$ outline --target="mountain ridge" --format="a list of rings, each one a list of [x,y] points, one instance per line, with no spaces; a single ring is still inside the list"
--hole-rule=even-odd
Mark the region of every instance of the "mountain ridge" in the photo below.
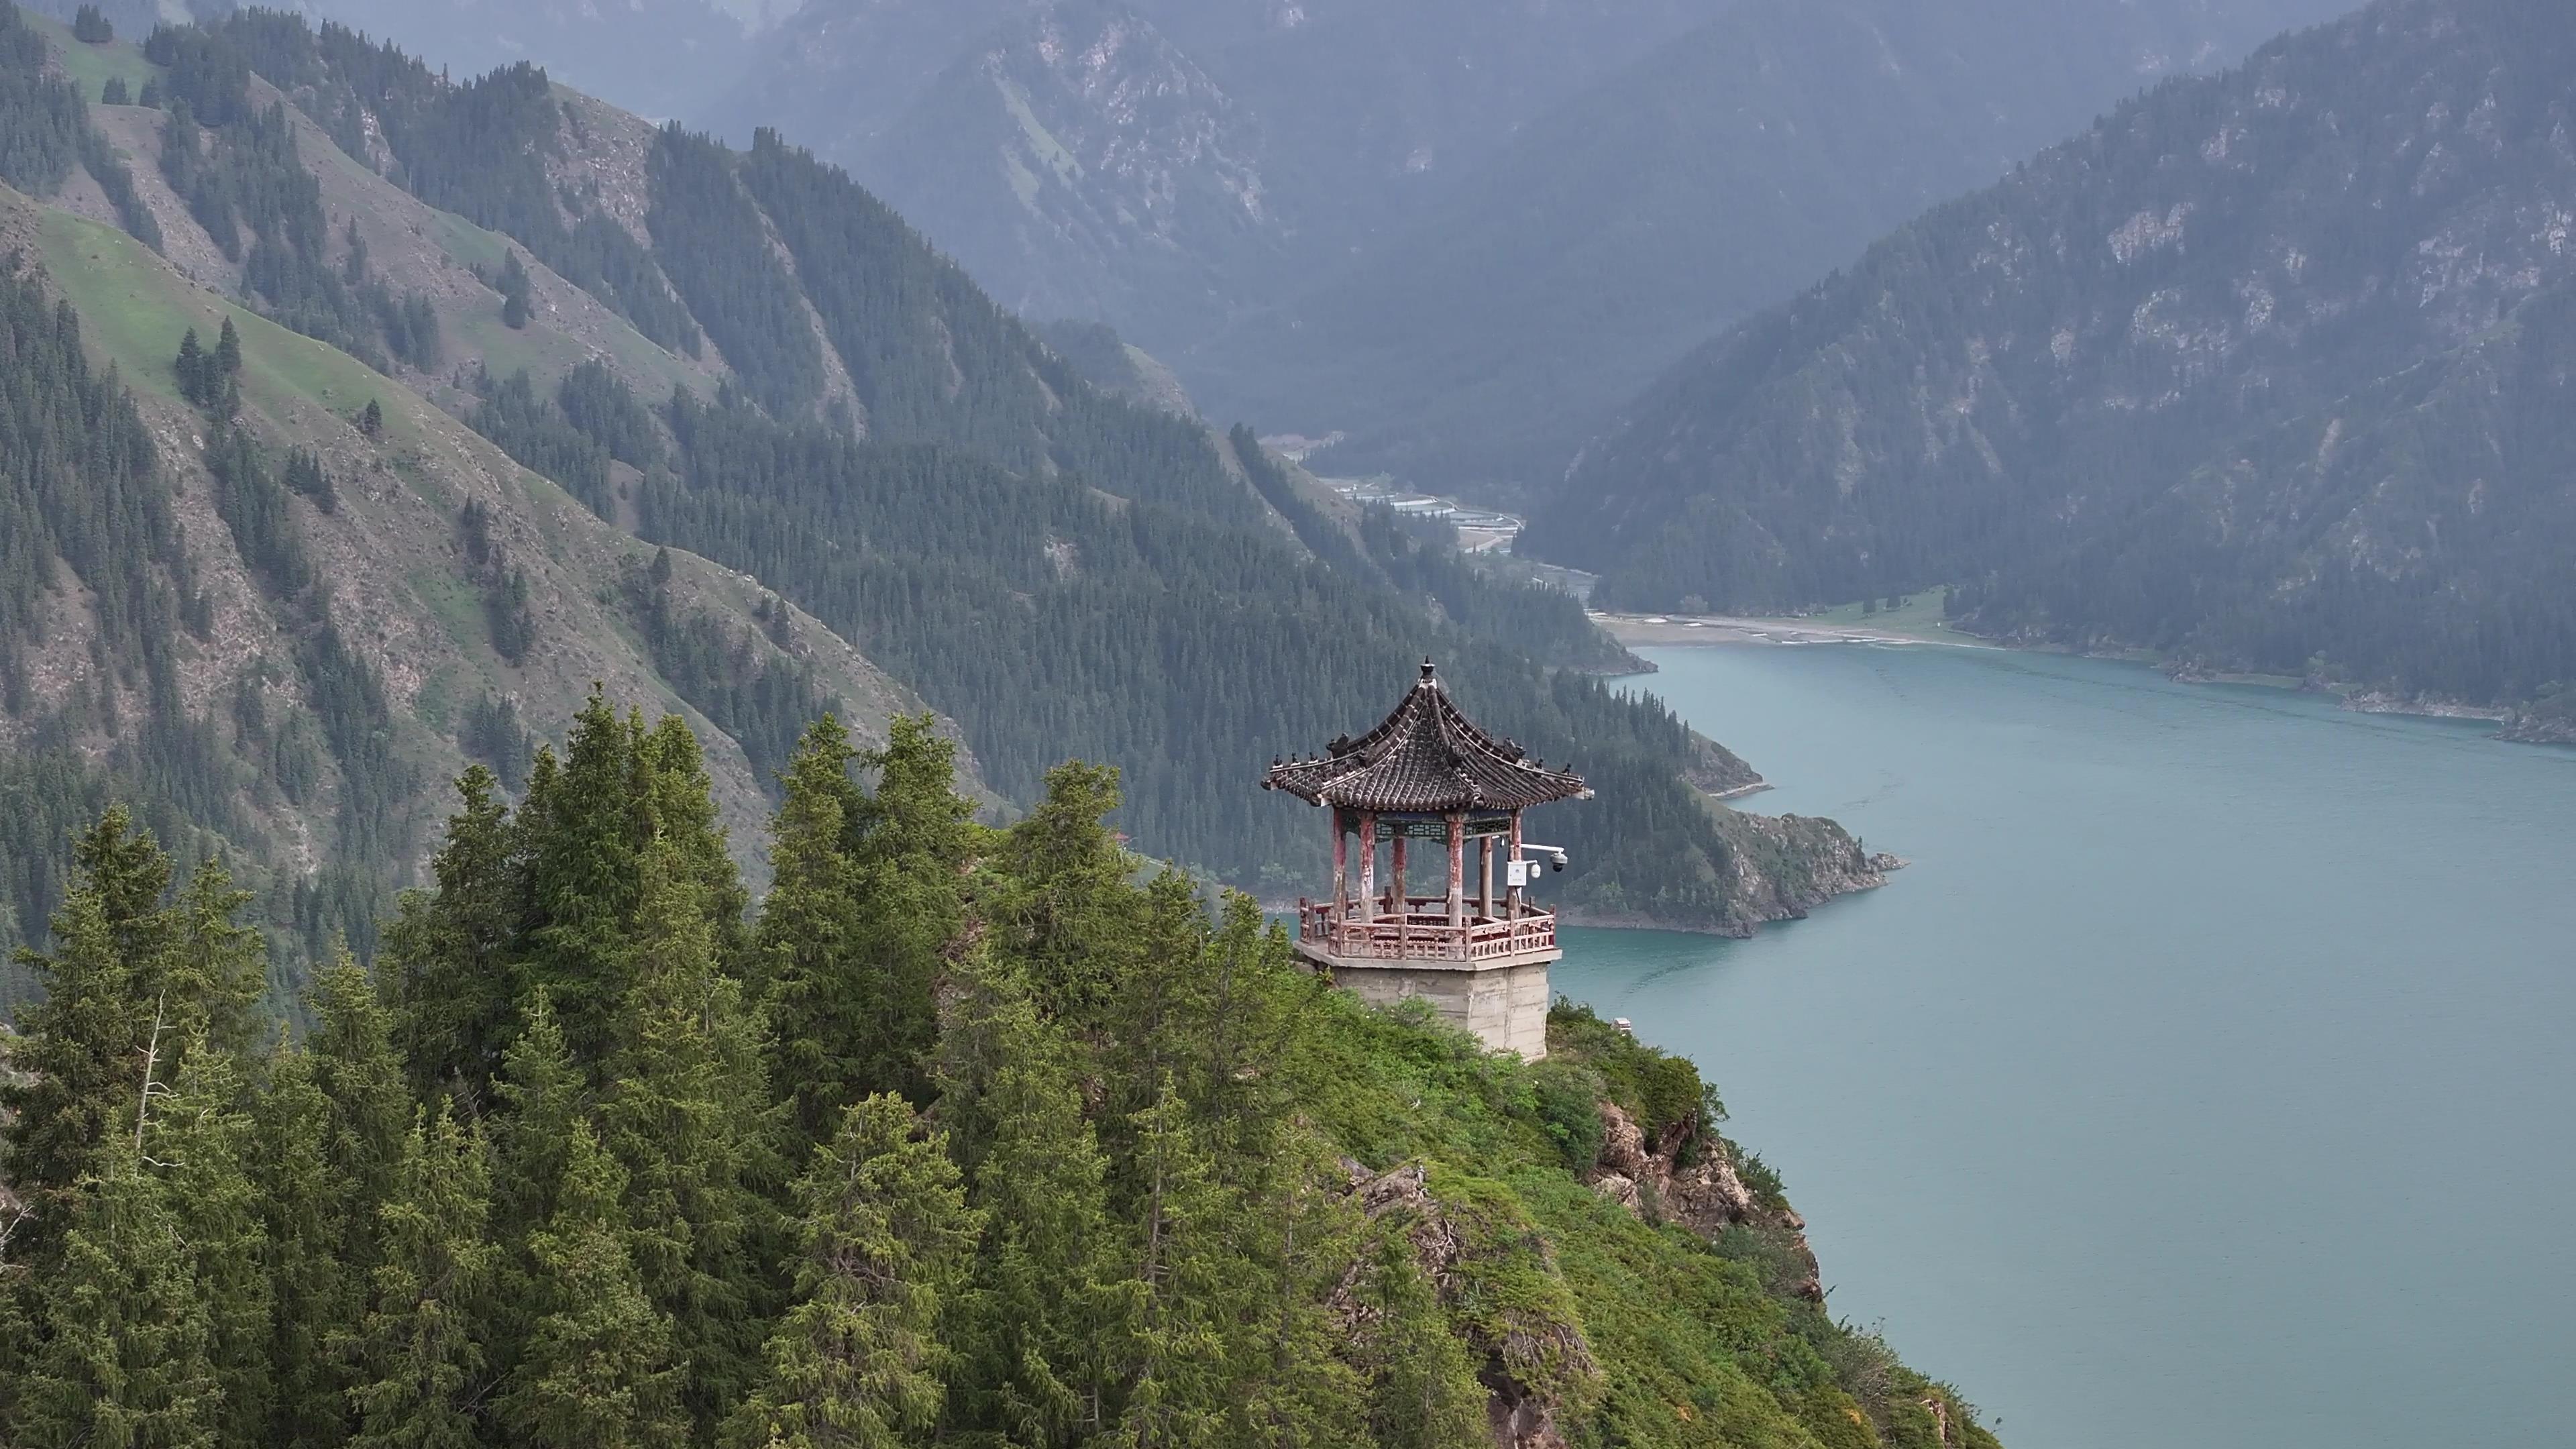
[[[455,83],[343,29],[253,13],[148,38],[142,71],[171,109],[101,108],[170,225],[159,243],[201,275],[192,283],[137,246],[118,248],[156,294],[204,296],[203,282],[309,336],[244,348],[331,357],[328,406],[278,401],[237,378],[198,379],[187,402],[218,421],[236,385],[254,442],[226,426],[192,435],[240,483],[235,518],[289,597],[318,575],[367,568],[366,550],[339,542],[396,495],[305,521],[347,469],[375,476],[370,451],[340,452],[374,389],[384,438],[433,427],[447,450],[518,479],[500,491],[440,485],[446,517],[405,502],[397,557],[438,558],[443,573],[349,623],[480,638],[455,677],[493,687],[412,719],[429,690],[408,677],[351,688],[390,724],[348,728],[343,744],[387,761],[364,851],[341,851],[352,879],[395,880],[430,806],[411,789],[497,730],[513,755],[601,677],[630,699],[683,698],[709,737],[730,819],[744,823],[799,720],[844,693],[864,716],[927,703],[953,723],[992,799],[1026,803],[1067,754],[1115,759],[1128,767],[1127,828],[1207,873],[1272,890],[1317,876],[1322,844],[1283,815],[1235,808],[1260,758],[1353,727],[1427,651],[1450,660],[1478,705],[1556,758],[1583,756],[1617,806],[1577,811],[1563,831],[1584,853],[1565,905],[1739,933],[1878,878],[1830,821],[1775,826],[1708,807],[1693,787],[1712,750],[1654,702],[1625,699],[1582,671],[1613,655],[1565,596],[1493,580],[1401,530],[1311,533],[1262,497],[1231,442],[1195,420],[1104,394],[872,195],[770,132],[744,153],[565,92],[529,67]],[[135,311],[111,288],[81,310],[128,372],[172,394],[182,317],[200,324],[199,365],[221,320],[198,302]],[[495,721],[521,657],[545,668],[547,709]],[[630,664],[583,673],[552,639],[558,628]],[[181,702],[169,714],[236,753],[249,747]],[[535,556],[568,537],[588,552],[577,578]],[[337,909],[355,938],[373,918],[373,896]],[[56,269],[110,268],[105,254],[63,252]]]
[[[2562,218],[2576,203],[2576,163],[2564,142],[2569,102],[2547,68],[2576,44],[2565,14],[2504,0],[2388,0],[2342,22],[2282,39],[2225,76],[2162,87],[1988,190],[1925,215],[1844,274],[1710,344],[1651,391],[1573,474],[1585,501],[1544,510],[1528,542],[1554,558],[1606,564],[1605,600],[1775,610],[1952,583],[1954,615],[1984,632],[2087,647],[2148,647],[2208,666],[2290,673],[2352,687],[2502,706],[2536,697],[2576,671],[2553,565],[2530,542],[2563,538],[2571,519],[2555,475],[2555,292],[2570,273]],[[2358,477],[2335,452],[2348,438],[2376,439],[2383,473]],[[2406,422],[2427,404],[2448,408],[2449,435]]]

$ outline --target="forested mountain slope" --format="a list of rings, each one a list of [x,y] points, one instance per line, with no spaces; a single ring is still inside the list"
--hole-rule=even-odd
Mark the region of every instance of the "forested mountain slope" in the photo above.
[[[52,208],[11,189],[0,202],[10,317],[0,657],[1,938],[35,942],[58,894],[61,833],[111,796],[129,801],[175,848],[229,853],[237,879],[257,891],[284,971],[346,939],[361,949],[445,807],[435,783],[474,757],[521,781],[534,735],[560,731],[595,680],[696,723],[725,823],[751,837],[793,734],[818,707],[840,709],[864,739],[919,702],[828,631],[748,580],[681,552],[665,559],[511,460],[423,395],[467,393],[419,367],[570,366],[596,352],[687,373],[586,296],[537,269],[530,291],[543,315],[514,330],[500,321],[505,302],[467,269],[510,250],[499,238],[423,207],[354,166],[291,112],[211,106],[184,165],[160,147],[183,123],[177,110],[88,105],[80,86],[193,87],[128,46],[71,49],[69,34],[0,6],[0,129],[22,142],[0,164],[0,180],[53,196]],[[166,256],[77,213],[128,217]],[[259,312],[335,337],[348,351],[288,331]],[[100,170],[121,175],[131,208],[112,203]],[[24,982],[11,968],[0,997],[14,1002]],[[236,98],[258,99],[244,71]]]
[[[1478,164],[1450,177],[1401,229],[1224,334],[1172,355],[1199,394],[1220,411],[1258,406],[1279,426],[1352,435],[1326,459],[1337,472],[1392,470],[1415,481],[1519,500],[1557,480],[1588,432],[1716,329],[1788,297],[1925,207],[2002,176],[2017,159],[2072,132],[2143,85],[2234,60],[2283,29],[2343,13],[2341,0],[1735,0],[1692,31],[1528,120]]]
[[[336,934],[371,948],[373,918],[406,874],[437,803],[429,783],[478,754],[521,779],[532,732],[559,730],[593,679],[701,723],[725,818],[738,830],[757,825],[775,755],[734,692],[767,686],[798,714],[831,700],[868,732],[915,700],[825,630],[750,583],[681,554],[657,577],[651,549],[611,528],[417,396],[349,359],[190,286],[131,239],[8,194],[0,227],[22,273],[12,282],[22,398],[84,397],[80,412],[25,415],[8,451],[32,487],[8,520],[16,611],[0,659],[7,690],[5,787],[10,936],[35,940],[58,885],[48,869],[62,830],[109,795],[134,801],[173,843],[233,854],[237,877],[260,890],[288,961],[322,951]],[[211,361],[229,327],[240,359],[216,407],[195,408],[182,395],[174,357],[195,328]],[[66,471],[54,460],[95,448],[119,435],[126,497],[97,497],[93,464]],[[57,351],[31,357],[26,346],[48,335]]]
[[[2226,76],[2161,87],[1988,191],[1938,210],[1883,242],[1849,272],[1713,342],[1659,384],[1587,458],[1529,540],[1548,556],[1606,571],[1601,597],[1614,603],[1771,609],[1952,584],[1954,613],[1984,631],[2089,646],[2147,646],[2201,661],[2494,705],[2533,697],[2576,675],[2567,376],[2568,217],[2576,215],[2576,11],[2531,0],[2388,0],[2343,22],[2282,40]]]
[[[29,961],[48,991],[0,1046],[0,1437],[16,1445],[595,1447],[944,1443],[1110,1449],[1376,1445],[1436,1449],[1996,1449],[1972,1407],[1827,1311],[1816,1260],[1774,1174],[1721,1133],[1725,1110],[1698,1070],[1570,1007],[1551,1015],[1546,1061],[1492,1054],[1424,1012],[1376,1012],[1302,967],[1252,901],[1144,869],[1107,828],[1110,774],[1067,765],[1022,823],[991,831],[956,793],[948,742],[902,723],[862,785],[845,735],[826,722],[796,748],[772,831],[775,887],[751,913],[681,726],[642,731],[597,699],[512,806],[478,768],[435,856],[434,887],[405,898],[372,971],[346,959],[319,974],[294,1035],[258,1008],[262,951],[219,863],[185,871],[116,810],[79,829],[51,945]]]
[[[1046,769],[1066,757],[1100,758],[1128,771],[1122,825],[1151,850],[1287,896],[1322,877],[1322,833],[1295,811],[1246,809],[1260,763],[1370,723],[1427,653],[1447,661],[1470,702],[1539,753],[1592,771],[1603,799],[1569,811],[1571,903],[1632,918],[1742,932],[1879,877],[1830,821],[1772,822],[1711,808],[1702,793],[1752,776],[1652,701],[1624,698],[1582,671],[1619,660],[1564,596],[1492,581],[1432,542],[1322,514],[1279,486],[1255,445],[1096,388],[846,176],[766,133],[745,154],[556,89],[527,67],[456,84],[344,30],[256,12],[81,54],[129,68],[131,106],[99,106],[167,263],[132,245],[114,252],[167,292],[211,302],[172,269],[330,347],[329,406],[346,420],[381,388],[388,437],[413,417],[488,461],[457,419],[560,489],[488,499],[471,525],[459,489],[436,492],[466,585],[441,618],[492,621],[493,649],[528,651],[524,621],[554,586],[652,668],[656,685],[571,664],[544,685],[547,723],[602,677],[640,698],[664,688],[740,744],[756,785],[776,766],[780,710],[811,712],[844,695],[865,725],[883,691],[807,675],[806,652],[864,656],[957,723],[987,783],[1015,805],[1034,799]],[[554,523],[627,561],[556,581],[506,535],[543,498]],[[673,550],[672,578],[697,578],[692,553],[730,569],[730,611],[713,623],[663,605],[664,568],[637,539]],[[126,373],[175,380],[176,321],[119,337]],[[61,289],[101,288],[91,327],[120,326],[124,298],[77,249],[48,259]],[[62,207],[115,212],[68,161],[55,182]],[[197,391],[210,413],[229,405],[228,376]],[[282,421],[269,447],[320,446]],[[535,682],[484,670],[498,694]],[[216,346],[213,314],[200,315],[200,353]]]

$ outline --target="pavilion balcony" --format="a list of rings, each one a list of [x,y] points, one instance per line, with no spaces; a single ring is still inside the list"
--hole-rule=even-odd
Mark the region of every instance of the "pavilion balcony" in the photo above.
[[[1347,909],[1303,900],[1299,903],[1299,944],[1303,954],[1328,956],[1338,961],[1413,961],[1468,964],[1499,961],[1557,951],[1557,923],[1554,913],[1523,908],[1517,918],[1480,915],[1472,898],[1457,923],[1449,915],[1449,897],[1408,897],[1403,912],[1390,911],[1391,899],[1352,903]]]

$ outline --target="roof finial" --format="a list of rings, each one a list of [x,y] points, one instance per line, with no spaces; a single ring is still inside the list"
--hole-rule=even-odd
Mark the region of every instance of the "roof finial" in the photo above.
[[[1422,682],[1426,685],[1436,684],[1434,661],[1427,655],[1421,667],[1422,673]]]

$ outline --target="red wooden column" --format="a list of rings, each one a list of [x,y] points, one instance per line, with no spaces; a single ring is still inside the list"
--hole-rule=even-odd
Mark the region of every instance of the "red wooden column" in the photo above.
[[[1337,922],[1348,917],[1349,896],[1347,872],[1348,834],[1340,807],[1330,808],[1334,836],[1333,853],[1334,918]]]
[[[1447,913],[1450,927],[1454,930],[1463,925],[1464,901],[1463,858],[1465,833],[1465,815],[1459,812],[1453,812],[1447,817],[1448,835]]]
[[[1376,862],[1376,818],[1373,812],[1361,811],[1358,818],[1361,840],[1360,891],[1363,919],[1374,918],[1377,879]]]
[[[1481,879],[1479,902],[1479,917],[1486,920],[1494,920],[1494,855],[1495,837],[1490,834],[1478,836]]]
[[[1392,842],[1392,884],[1395,909],[1399,915],[1409,914],[1407,875],[1407,839],[1400,832]]]

